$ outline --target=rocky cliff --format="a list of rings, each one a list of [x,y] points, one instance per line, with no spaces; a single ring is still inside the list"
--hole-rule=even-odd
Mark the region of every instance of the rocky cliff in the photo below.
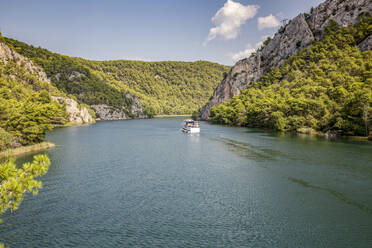
[[[0,62],[6,64],[10,62],[14,63],[21,67],[29,74],[36,77],[36,79],[42,82],[46,82],[50,85],[50,81],[44,71],[39,67],[34,65],[31,60],[19,54],[3,42],[0,39]],[[54,96],[50,93],[53,100],[61,104],[65,104],[66,108],[66,112],[68,113],[70,122],[76,124],[90,123],[94,122],[94,118],[86,107],[79,107],[78,103],[74,100],[70,98],[66,97],[58,96]],[[16,78],[16,75],[9,75],[12,77]],[[56,89],[54,93],[60,92]],[[33,84],[29,80],[28,84]]]
[[[91,114],[89,112],[88,108],[79,106],[78,102],[77,102],[73,99],[65,97],[58,97],[52,96],[52,99],[60,104],[65,104],[67,113],[69,114],[69,119],[70,123],[77,124],[83,124],[92,123],[95,121]]]
[[[115,108],[111,106],[104,104],[92,105],[90,106],[94,111],[97,117],[97,120],[121,120],[137,118],[148,118],[148,117],[144,112],[143,108],[141,104],[137,98],[128,93],[124,96],[131,101],[131,105],[129,109],[123,108]]]
[[[363,13],[372,13],[372,0],[327,0],[311,11],[311,14],[301,14],[296,17],[278,31],[267,45],[254,53],[248,58],[238,61],[218,87],[215,90],[211,99],[200,111],[200,118],[208,121],[211,107],[225,101],[229,100],[234,96],[238,95],[252,83],[260,79],[265,73],[274,68],[279,66],[287,59],[291,56],[296,54],[298,51],[308,47],[316,40],[320,40],[323,36],[325,28],[329,25],[331,20],[335,21],[341,26],[347,26],[356,23],[359,16]],[[369,37],[359,45],[360,49],[367,50],[371,48],[372,37]]]
[[[114,107],[103,103],[97,104],[91,104],[90,107],[94,112],[98,119],[99,120],[122,120],[136,118],[147,118],[147,116],[144,112],[141,104],[137,98],[128,93],[122,96],[122,97],[127,99],[128,102],[130,102],[129,106]],[[58,73],[53,77],[58,83],[61,79],[63,77],[67,78],[72,83],[76,82],[78,84],[77,80],[81,78],[88,78],[86,74],[77,71],[73,71],[69,73]],[[83,119],[83,118],[73,118],[76,120]],[[75,109],[73,106],[71,109]],[[75,104],[72,105],[75,106]]]
[[[9,62],[12,62],[22,66],[26,71],[28,73],[32,75],[36,75],[40,81],[45,81],[49,83],[50,83],[46,75],[42,69],[34,65],[31,60],[19,54],[12,49],[0,40],[0,61],[1,61],[6,64]]]

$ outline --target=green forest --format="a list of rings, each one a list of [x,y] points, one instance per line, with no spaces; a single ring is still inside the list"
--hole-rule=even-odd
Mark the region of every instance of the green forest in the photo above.
[[[326,29],[326,34],[323,40],[315,43],[310,47],[289,58],[280,68],[275,68],[258,81],[253,84],[240,95],[211,109],[211,119],[213,123],[251,127],[258,127],[274,129],[282,131],[298,131],[307,132],[318,131],[323,132],[332,131],[342,135],[353,135],[366,136],[372,129],[372,51],[361,52],[356,45],[372,34],[372,19],[369,15],[360,17],[360,22],[354,26],[339,28],[336,22],[332,22]]]
[[[148,112],[159,114],[186,114],[191,113],[206,104],[214,89],[219,84],[230,67],[204,61],[190,62],[148,62],[119,60],[115,61],[94,61],[60,55],[39,47],[35,47],[9,38],[5,38],[8,45],[12,47],[20,54],[31,59],[34,63],[43,68],[53,85],[63,92],[74,96],[81,102],[89,105],[96,104],[106,104],[117,108],[128,107],[131,101],[124,96],[128,93],[137,97]]]
[[[67,114],[65,110],[65,106],[59,104],[52,100],[50,95],[63,95],[54,87],[46,82],[42,82],[34,75],[27,72],[23,64],[19,65],[12,61],[7,62],[9,63],[0,62],[0,152],[9,148],[38,143],[44,140],[46,132],[51,130],[54,125],[64,125],[67,121]]]

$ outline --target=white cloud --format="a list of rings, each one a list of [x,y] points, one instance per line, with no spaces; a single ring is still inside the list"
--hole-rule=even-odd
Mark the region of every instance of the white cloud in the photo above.
[[[227,40],[236,38],[240,30],[240,27],[249,19],[253,18],[256,14],[259,7],[258,5],[246,5],[246,6],[232,0],[227,0],[223,7],[218,11],[212,19],[212,22],[217,26],[212,28],[211,28],[208,36],[204,44],[205,45],[210,41],[214,39],[219,36]]]
[[[258,20],[258,29],[261,30],[267,28],[272,28],[280,26],[280,22],[276,17],[271,14],[269,16],[263,17],[259,17]]]
[[[244,58],[248,58],[254,51],[255,53],[256,48],[253,48],[251,44],[247,44],[244,50],[241,51],[232,55],[231,57],[234,62],[238,61]]]
[[[232,60],[235,62],[245,58],[247,58],[259,48],[268,37],[271,37],[268,35],[264,35],[266,36],[262,36],[260,41],[257,43],[256,43],[254,47],[250,44],[247,44],[244,50],[243,50],[231,55]]]

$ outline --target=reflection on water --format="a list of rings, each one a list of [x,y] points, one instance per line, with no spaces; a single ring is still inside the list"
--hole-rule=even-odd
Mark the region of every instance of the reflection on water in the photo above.
[[[372,247],[372,162],[372,147],[370,143],[340,139],[330,140],[314,136],[286,134],[262,130],[216,126],[201,122],[201,134],[184,134],[178,129],[183,118],[165,118],[163,119],[104,122],[89,126],[61,128],[49,134],[48,139],[58,146],[46,152],[50,156],[52,164],[48,174],[42,178],[44,187],[37,196],[26,198],[17,212],[6,214],[0,228],[0,240],[11,247]],[[17,162],[21,163],[33,159],[31,155],[20,158]]]

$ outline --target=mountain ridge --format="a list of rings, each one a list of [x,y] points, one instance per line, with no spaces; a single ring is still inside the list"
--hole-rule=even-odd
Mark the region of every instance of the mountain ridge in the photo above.
[[[76,57],[71,57],[54,53],[42,48],[38,48],[10,38],[6,38],[7,43],[13,46],[18,52],[34,61],[39,66],[43,68],[53,85],[67,94],[72,95],[80,102],[90,105],[99,119],[108,120],[138,118],[143,118],[157,114],[190,114],[205,104],[215,88],[230,67],[207,61],[186,62],[174,61],[161,61],[155,62],[124,60],[112,60],[106,61],[88,60]]]

